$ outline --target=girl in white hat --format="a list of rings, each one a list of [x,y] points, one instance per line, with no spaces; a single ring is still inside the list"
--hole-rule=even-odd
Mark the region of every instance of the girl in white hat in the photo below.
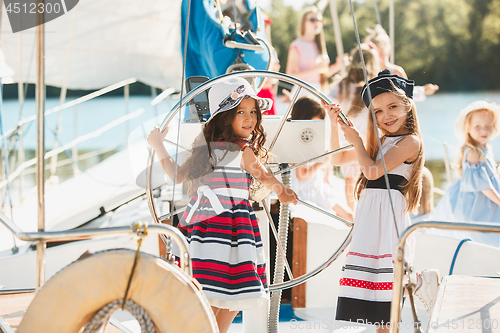
[[[498,135],[500,118],[500,107],[495,104],[484,101],[475,101],[461,111],[455,125],[455,135],[463,142],[459,162],[458,172],[461,177],[450,186],[436,208],[432,220],[456,222],[469,222],[473,221],[488,222],[500,222],[500,179],[496,170],[496,165],[489,142]],[[449,236],[461,238],[468,237],[473,240],[494,246],[499,246],[499,234],[487,233],[469,233],[449,232]]]
[[[263,146],[265,142],[265,134],[261,124],[262,112],[270,109],[272,103],[271,99],[257,97],[249,83],[243,78],[230,78],[216,84],[209,90],[210,118],[203,126],[202,132],[195,141],[191,157],[182,165],[177,168],[177,183],[189,181],[191,198],[178,226],[186,236],[189,243],[189,250],[193,266],[193,275],[203,287],[203,291],[211,304],[218,323],[220,332],[226,332],[238,311],[253,309],[268,302],[268,285],[265,260],[262,241],[256,217],[249,200],[250,174],[267,187],[275,192],[282,203],[296,203],[296,194],[277,180],[261,163],[266,161],[267,151]],[[155,151],[169,177],[174,180],[175,163],[166,150],[162,143],[168,130],[161,132],[156,128],[148,135],[148,142]]]

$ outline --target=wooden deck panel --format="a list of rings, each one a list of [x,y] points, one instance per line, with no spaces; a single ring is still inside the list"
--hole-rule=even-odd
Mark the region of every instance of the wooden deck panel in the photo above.
[[[293,237],[293,261],[292,270],[294,277],[300,276],[307,273],[307,222],[300,218],[294,218],[293,223],[294,230]],[[292,307],[293,309],[306,307],[306,283],[303,283],[291,289],[292,295]]]
[[[483,277],[457,276],[452,275],[445,278],[443,281],[438,294],[437,300],[430,319],[428,332],[466,332],[470,333],[475,332],[486,332],[491,333],[500,332],[500,279]]]
[[[16,332],[18,327],[25,312],[35,295],[35,290],[31,290],[26,292],[0,292],[0,317],[8,324],[9,324],[13,331]]]
[[[15,291],[0,292],[0,317],[9,325],[13,332],[17,332],[17,330],[25,313],[31,302],[35,296],[35,290],[30,290],[28,291]],[[122,333],[122,331],[118,329],[109,323],[107,323],[104,332],[107,333]]]

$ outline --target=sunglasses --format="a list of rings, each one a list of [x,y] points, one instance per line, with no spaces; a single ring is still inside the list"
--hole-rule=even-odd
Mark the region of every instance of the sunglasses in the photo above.
[[[322,19],[314,18],[309,18],[309,21],[313,23],[319,22],[320,23],[324,22],[323,21]]]

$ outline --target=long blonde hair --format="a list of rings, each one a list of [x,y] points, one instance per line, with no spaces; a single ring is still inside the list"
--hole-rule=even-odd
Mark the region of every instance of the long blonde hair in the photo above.
[[[481,161],[485,161],[485,156],[480,148],[480,144],[470,136],[470,132],[472,116],[476,113],[481,111],[485,111],[493,117],[493,128],[495,133],[498,133],[498,117],[497,113],[490,109],[483,107],[481,107],[470,112],[465,116],[464,123],[465,140],[460,150],[459,158],[457,161],[456,169],[459,177],[461,177],[463,172],[462,166],[462,162],[466,148],[470,148],[476,151],[479,155]]]
[[[393,85],[393,89],[389,92],[394,93],[404,103],[407,114],[405,126],[409,129],[411,134],[417,136],[420,142],[420,147],[417,158],[412,163],[412,169],[410,177],[407,183],[402,186],[402,192],[406,200],[406,204],[405,211],[410,212],[414,212],[418,208],[422,192],[422,176],[424,164],[424,151],[422,143],[423,142],[421,134],[415,105],[414,101],[405,94],[403,90]],[[377,136],[377,130],[373,120],[373,116],[369,115],[366,148],[367,152],[371,159],[375,161],[379,150]],[[356,198],[359,199],[362,191],[366,186],[368,180],[362,172],[356,183]]]

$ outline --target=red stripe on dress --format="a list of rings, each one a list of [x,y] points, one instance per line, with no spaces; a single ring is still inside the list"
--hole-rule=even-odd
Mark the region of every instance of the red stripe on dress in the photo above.
[[[193,269],[200,270],[208,270],[215,271],[223,273],[235,274],[239,274],[247,272],[256,272],[256,267],[252,264],[241,264],[237,266],[228,264],[220,264],[212,262],[205,262],[201,261],[193,260],[192,265]]]
[[[372,290],[392,290],[393,283],[391,282],[385,282],[377,283],[363,280],[351,279],[347,278],[343,278],[338,282],[340,282],[340,286],[347,286],[360,288]]]
[[[356,256],[365,258],[376,259],[380,259],[385,258],[392,257],[392,254],[375,255],[371,255],[354,252],[348,252],[346,256],[353,255],[351,256]]]

